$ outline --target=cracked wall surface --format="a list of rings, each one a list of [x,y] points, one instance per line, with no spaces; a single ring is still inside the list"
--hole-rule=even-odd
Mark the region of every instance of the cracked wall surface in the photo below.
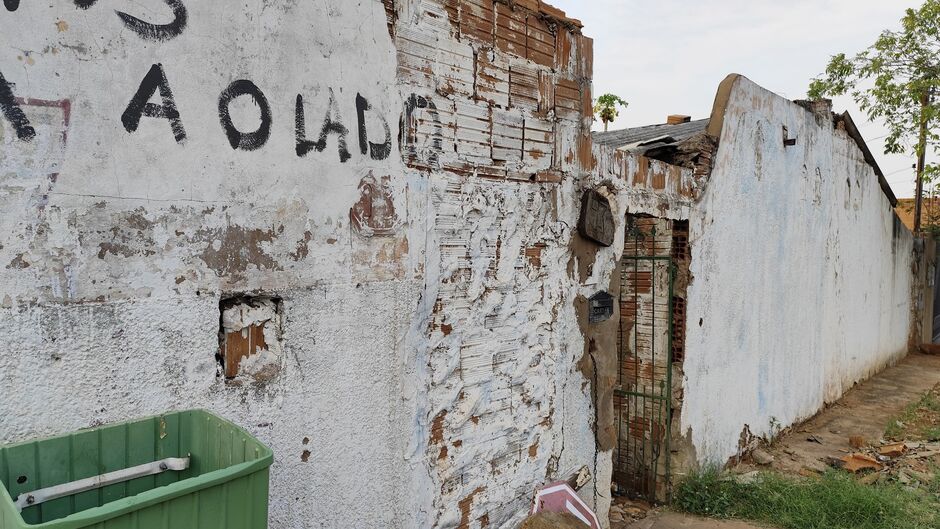
[[[708,153],[709,166],[682,167],[595,145],[596,169],[581,187],[603,189],[611,204],[617,226],[613,246],[602,249],[576,235],[572,243],[572,262],[586,298],[603,289],[619,296],[618,278],[627,213],[689,222],[690,267],[680,286],[686,289],[683,364],[673,366],[672,472],[678,474],[702,464],[723,464],[754,447],[753,443],[813,415],[853,386],[907,353],[912,311],[919,294],[911,272],[915,256],[913,235],[901,225],[876,173],[853,138],[827,109],[822,117],[735,74],[720,86],[709,132],[716,135],[702,145],[717,145],[717,151]],[[598,481],[610,480],[608,453],[617,440],[612,402],[617,365],[615,327],[588,324],[580,319],[586,352],[581,367],[596,396],[597,407]],[[796,145],[784,146],[784,126],[788,138],[797,138]]]
[[[688,302],[689,321],[730,303],[721,281],[743,281],[745,262],[731,234],[751,218],[739,192],[747,188],[775,216],[770,224],[751,223],[754,238],[770,239],[770,228],[785,222],[799,250],[840,249],[815,279],[834,282],[838,300],[859,307],[873,300],[901,306],[910,237],[891,225],[859,154],[838,135],[830,142],[795,110],[750,87],[729,113],[747,136],[755,120],[786,117],[791,132],[818,138],[812,167],[851,172],[851,194],[829,181],[774,179],[798,166],[776,155],[761,160],[760,184],[746,178],[751,167],[725,165],[719,185],[705,173],[594,146],[590,138],[592,46],[578,22],[539,0],[269,1],[256,5],[204,2],[124,6],[115,0],[52,7],[26,1],[0,15],[0,29],[9,44],[0,47],[0,282],[0,329],[9,345],[0,355],[0,387],[17,398],[0,400],[0,442],[10,442],[181,408],[206,407],[245,427],[273,448],[271,527],[512,527],[527,510],[535,488],[582,464],[596,476],[580,493],[606,519],[612,467],[616,322],[588,323],[586,300],[604,290],[616,295],[628,213],[690,222],[693,269]],[[687,327],[685,425],[701,458],[725,456],[737,442],[741,416],[756,424],[774,412],[782,419],[796,417],[880,363],[903,317],[872,321],[860,311],[848,317],[826,304],[824,323],[865,328],[880,347],[852,342],[861,356],[825,356],[826,372],[788,373],[810,383],[832,374],[840,383],[801,400],[753,361],[755,350],[779,352],[748,328]],[[219,302],[245,297],[272,300],[278,332],[262,341],[276,344],[255,376],[227,381],[217,359],[225,318]],[[711,415],[709,390],[728,379],[712,365],[729,366],[734,358],[782,408],[750,409],[744,394],[738,415]],[[614,245],[604,248],[578,234],[580,198],[590,188],[608,199],[614,219]],[[869,261],[857,246],[872,232],[895,252],[861,273],[851,264]],[[795,338],[780,331],[778,343],[835,350],[831,337]],[[879,282],[890,271],[893,287],[849,292],[846,281]],[[726,148],[725,160],[764,151],[742,144]],[[742,346],[729,354],[718,346],[726,336],[741,336]],[[767,256],[760,283],[780,286]],[[812,226],[800,226],[796,215],[810,215]],[[742,111],[751,95],[761,108]]]
[[[591,43],[575,20],[537,0],[494,2],[490,0],[283,1],[247,5],[203,2],[125,6],[103,0],[82,7],[25,2],[0,14],[4,111],[0,123],[0,326],[9,346],[0,356],[2,388],[21,397],[0,403],[0,442],[17,441],[180,408],[205,407],[247,428],[275,450],[270,513],[271,527],[509,527],[527,510],[534,489],[576,465],[596,462],[593,397],[577,366],[583,352],[573,301],[580,289],[567,268],[579,180],[591,172]],[[227,301],[252,298],[275,316],[236,332]],[[227,379],[219,363],[220,341],[247,361]],[[607,494],[596,482],[583,493],[590,503]],[[246,351],[257,341],[269,350]]]
[[[899,221],[876,173],[853,138],[834,122],[831,111],[816,113],[760,87],[742,76],[730,76],[719,91],[727,98],[712,118],[721,134],[710,180],[690,221],[691,271],[693,278],[688,291],[684,393],[681,427],[696,449],[698,461],[722,464],[749,448],[757,437],[771,438],[785,428],[811,416],[860,382],[907,354],[914,289],[912,284],[913,236]],[[784,146],[784,134],[797,140],[793,146]]]

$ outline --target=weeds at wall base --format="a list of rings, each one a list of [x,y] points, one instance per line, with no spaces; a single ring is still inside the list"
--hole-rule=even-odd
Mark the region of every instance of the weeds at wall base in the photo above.
[[[690,514],[718,518],[734,518],[769,524],[787,529],[933,529],[940,528],[940,502],[936,493],[907,489],[897,484],[865,485],[856,481],[853,477],[835,472],[830,472],[818,478],[792,478],[772,473],[761,474],[751,482],[736,481],[730,476],[711,469],[691,475],[677,487],[674,498],[675,507]],[[934,488],[940,487],[940,473],[934,481]]]

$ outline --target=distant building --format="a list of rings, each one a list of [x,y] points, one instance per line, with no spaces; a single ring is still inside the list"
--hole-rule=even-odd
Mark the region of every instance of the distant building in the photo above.
[[[940,225],[940,197],[925,197],[923,202],[922,223],[924,226],[935,225]],[[898,200],[898,204],[896,208],[897,214],[908,229],[913,230],[914,226],[914,219],[915,199],[911,198],[903,198]]]

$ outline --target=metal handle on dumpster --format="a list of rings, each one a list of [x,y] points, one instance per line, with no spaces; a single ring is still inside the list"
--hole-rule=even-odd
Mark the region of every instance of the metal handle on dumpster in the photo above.
[[[65,497],[142,477],[160,474],[169,471],[183,471],[189,468],[190,457],[184,458],[169,458],[80,480],[21,494],[17,498],[14,503],[20,513],[25,508],[60,498]]]

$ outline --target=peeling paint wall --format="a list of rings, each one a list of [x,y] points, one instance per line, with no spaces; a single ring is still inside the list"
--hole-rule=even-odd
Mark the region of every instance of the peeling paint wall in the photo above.
[[[736,75],[726,80],[727,102],[711,119],[723,118],[719,146],[710,180],[690,220],[693,280],[689,288],[682,434],[690,436],[700,462],[726,463],[757,437],[772,437],[783,428],[809,417],[852,387],[906,354],[911,322],[913,235],[899,222],[874,173],[853,139],[843,130],[834,129],[831,112],[817,115]],[[784,146],[784,130],[797,144]]]
[[[687,221],[695,212],[696,200],[707,184],[707,176],[696,171],[601,146],[594,145],[592,154],[596,164],[591,176],[582,181],[583,188],[600,189],[610,204],[616,227],[613,244],[609,247],[600,247],[577,234],[572,241],[572,266],[575,276],[581,284],[576,305],[579,318],[579,328],[584,337],[584,359],[580,362],[581,370],[589,381],[596,405],[596,440],[598,451],[595,467],[596,480],[609,485],[613,479],[615,450],[619,437],[614,400],[620,379],[619,372],[621,368],[618,352],[618,339],[622,315],[620,303],[615,304],[614,318],[600,324],[589,324],[585,312],[586,299],[600,291],[606,291],[619,300],[622,287],[621,275],[627,230],[628,215],[646,215],[663,219]],[[609,507],[610,495],[606,490],[598,502],[599,511],[606,512]],[[677,365],[674,380],[681,380],[681,368]],[[679,436],[674,420],[672,438]],[[681,403],[681,391],[674,399],[674,404]]]
[[[399,4],[394,28],[401,80],[411,91],[402,121],[402,156],[407,165],[428,175],[427,259],[425,289],[415,326],[417,379],[427,381],[410,396],[417,410],[412,457],[426,465],[418,467],[420,490],[436,491],[419,497],[425,518],[419,526],[470,528],[514,527],[531,507],[533,490],[578,465],[595,464],[593,397],[576,367],[582,355],[581,336],[576,327],[573,300],[577,290],[565,266],[579,205],[573,198],[579,177],[591,170],[590,147],[592,42],[580,33],[580,24],[540,1],[496,2],[485,0],[413,0]],[[608,493],[595,483],[583,491],[589,503]]]
[[[787,427],[809,417],[852,387],[906,354],[920,287],[911,273],[916,256],[914,237],[898,220],[873,168],[867,163],[854,138],[834,124],[832,112],[816,114],[739,76],[732,76],[720,87],[710,129],[717,137],[696,139],[698,158],[693,167],[682,167],[601,146],[594,146],[595,171],[580,183],[583,188],[601,189],[610,201],[617,227],[613,246],[603,249],[575,234],[571,256],[583,295],[575,304],[603,289],[618,297],[627,214],[689,222],[690,269],[677,280],[685,296],[683,361],[673,363],[672,473],[681,473],[703,463],[723,464],[753,447],[758,438],[771,438]],[[611,481],[610,452],[618,438],[613,402],[618,366],[616,324],[591,325],[581,319],[586,354],[581,366],[597,398],[598,481]],[[797,144],[784,146],[785,135]]]
[[[617,322],[588,323],[586,301],[603,290],[617,296],[627,213],[690,222],[693,276],[688,293],[687,325],[683,429],[701,460],[734,456],[744,423],[755,436],[806,415],[903,351],[909,325],[911,236],[894,219],[869,167],[843,132],[743,80],[732,94],[714,174],[594,147],[590,138],[592,45],[576,20],[537,0],[272,1],[250,6],[184,0],[129,7],[113,0],[50,7],[25,0],[0,15],[0,75],[0,329],[8,346],[0,355],[0,387],[15,399],[0,400],[0,443],[183,408],[206,407],[246,427],[273,448],[271,527],[512,527],[529,507],[534,488],[586,463],[596,477],[581,493],[604,517],[610,502]],[[601,247],[577,233],[581,195],[594,188],[610,202],[616,228],[612,247]],[[217,362],[221,341],[248,322],[248,365],[227,381]],[[225,300],[264,299],[261,315],[226,313]],[[801,141],[785,150],[777,136],[784,124]],[[726,380],[742,380],[733,406],[726,406]],[[252,331],[268,350],[252,350]]]
[[[567,268],[581,178],[595,167],[590,142],[592,45],[577,21],[539,1],[494,2],[490,0],[273,1],[251,4],[181,1],[127,5],[114,0],[52,6],[26,0],[0,14],[3,113],[0,126],[0,325],[8,347],[0,355],[0,388],[19,398],[0,401],[0,443],[21,440],[174,409],[205,406],[247,428],[275,450],[271,495],[271,527],[505,527],[528,508],[533,489],[576,465],[596,465],[593,394],[578,368],[584,350],[573,299],[586,290]],[[220,334],[238,333],[219,302],[245,294],[278,301],[260,334],[270,350],[229,381],[219,371]],[[602,507],[608,492],[596,483],[584,490],[585,499]]]

